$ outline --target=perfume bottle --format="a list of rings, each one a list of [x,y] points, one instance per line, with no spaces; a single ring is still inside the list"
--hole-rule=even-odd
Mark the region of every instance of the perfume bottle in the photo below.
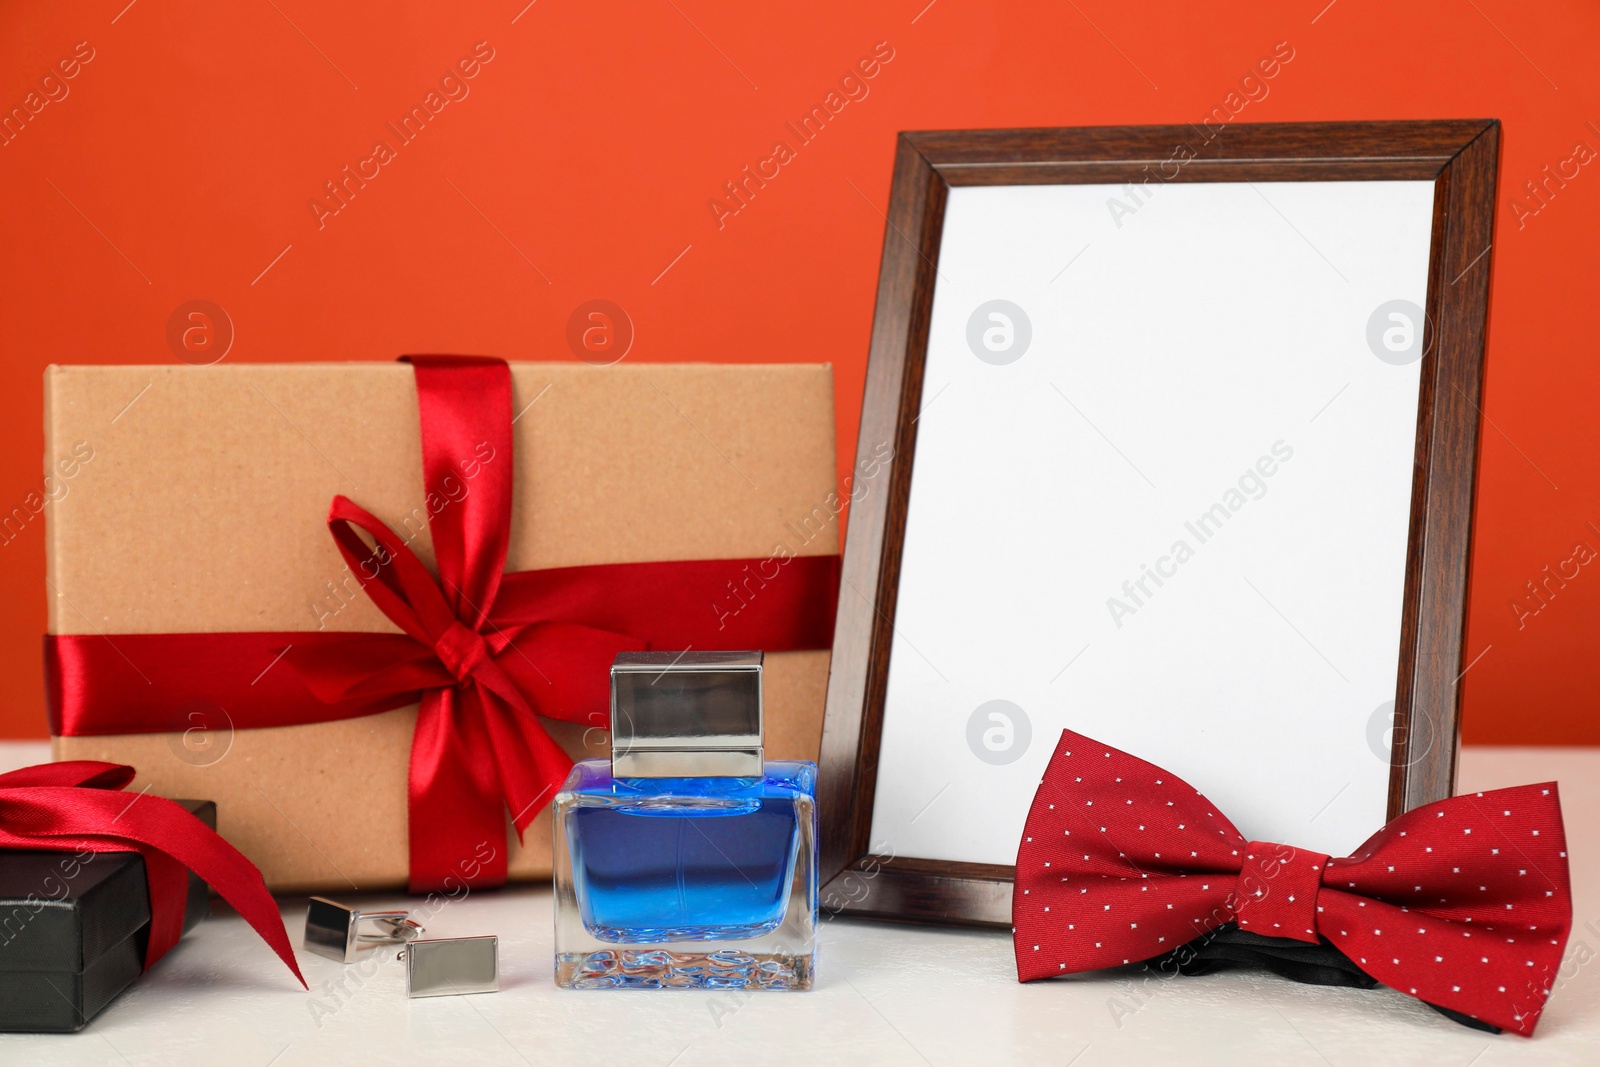
[[[818,898],[815,763],[763,761],[761,652],[619,653],[611,669],[612,758],[579,762],[553,804],[556,982],[563,988],[707,988],[800,990],[812,987]]]

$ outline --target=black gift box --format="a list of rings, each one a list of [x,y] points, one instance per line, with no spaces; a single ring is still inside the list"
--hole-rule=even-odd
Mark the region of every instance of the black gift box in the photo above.
[[[56,851],[0,850],[0,1032],[71,1032],[79,1030],[140,975],[152,916],[143,857],[136,852],[81,853]],[[183,926],[186,933],[209,912],[209,888],[191,872]],[[215,803],[208,801],[177,801],[214,830],[216,823]]]

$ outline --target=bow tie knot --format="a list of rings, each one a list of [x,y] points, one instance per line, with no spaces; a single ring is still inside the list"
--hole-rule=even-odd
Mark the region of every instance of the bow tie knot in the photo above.
[[[1235,897],[1234,910],[1239,927],[1255,933],[1319,943],[1316,927],[1317,904],[1323,873],[1329,862],[1328,855],[1273,842],[1251,841],[1247,845]]]
[[[456,620],[433,644],[434,654],[459,682],[465,683],[489,657],[489,647],[483,636]]]

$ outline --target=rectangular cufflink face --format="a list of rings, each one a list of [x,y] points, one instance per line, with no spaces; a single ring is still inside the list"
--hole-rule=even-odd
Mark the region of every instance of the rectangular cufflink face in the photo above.
[[[490,935],[475,937],[419,940],[411,942],[406,948],[408,997],[414,998],[492,992],[498,991],[498,936]]]
[[[354,958],[357,934],[354,910],[324,898],[312,897],[308,907],[303,945],[307,950],[343,963],[350,963]]]

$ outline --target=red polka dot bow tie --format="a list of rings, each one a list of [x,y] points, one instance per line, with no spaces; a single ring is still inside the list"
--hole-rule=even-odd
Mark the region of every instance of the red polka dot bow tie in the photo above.
[[[1229,924],[1251,933],[1333,947],[1378,982],[1491,1027],[1531,1035],[1557,973],[1572,919],[1567,853],[1555,782],[1460,796],[1410,811],[1384,826],[1349,857],[1336,858],[1283,844],[1249,840],[1206,798],[1180,778],[1142,760],[1069,731],[1063,733],[1030,809],[1017,859],[1013,919],[1019,981],[1148,961],[1172,952]]]

